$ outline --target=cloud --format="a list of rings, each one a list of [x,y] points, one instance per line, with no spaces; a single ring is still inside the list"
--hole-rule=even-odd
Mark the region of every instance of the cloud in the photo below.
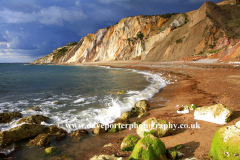
[[[7,9],[0,11],[0,17],[4,22],[9,23],[24,23],[39,22],[43,24],[50,25],[63,25],[64,21],[69,22],[73,22],[81,20],[86,18],[87,16],[80,10],[76,11],[72,10],[67,10],[64,8],[56,6],[52,6],[50,7],[41,9],[40,11],[36,12],[35,11],[31,13],[25,13],[16,11],[12,11]]]
[[[14,38],[13,39],[10,44],[9,49],[13,49],[26,50],[36,50],[37,48],[37,47],[31,44],[27,39],[24,39],[20,36],[18,36]]]

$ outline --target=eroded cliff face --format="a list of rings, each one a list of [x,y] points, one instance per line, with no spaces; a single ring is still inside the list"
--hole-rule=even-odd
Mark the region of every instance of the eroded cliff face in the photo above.
[[[176,61],[182,58],[190,56],[202,55],[210,57],[214,57],[215,52],[225,47],[236,43],[236,39],[240,38],[240,33],[238,24],[239,20],[240,7],[236,5],[219,5],[209,2],[205,2],[203,6],[198,10],[186,13],[173,15],[169,18],[164,18],[158,15],[154,16],[139,16],[123,18],[118,24],[103,29],[99,29],[96,34],[89,34],[80,40],[77,44],[66,50],[65,54],[60,54],[56,58],[56,54],[52,53],[38,60],[37,62],[48,63],[76,63],[102,61],[140,60],[153,61]],[[239,57],[240,54],[234,52],[234,57]],[[223,58],[222,55],[217,55],[218,58]],[[224,56],[229,56],[228,54]]]

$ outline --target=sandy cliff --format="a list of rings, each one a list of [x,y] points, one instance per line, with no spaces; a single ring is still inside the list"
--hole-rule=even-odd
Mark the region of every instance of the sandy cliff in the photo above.
[[[155,61],[176,61],[185,57],[199,56],[206,57],[219,58],[226,60],[238,59],[240,55],[237,48],[233,49],[235,53],[233,54],[230,50],[220,53],[227,48],[231,48],[230,46],[238,46],[237,43],[240,38],[240,17],[240,6],[236,5],[238,2],[235,3],[228,1],[217,5],[210,2],[205,2],[201,8],[197,10],[180,14],[174,14],[170,16],[163,15],[147,16],[139,15],[139,16],[123,18],[119,23],[103,29],[99,29],[96,34],[89,34],[85,37],[83,37],[77,45],[72,46],[65,51],[64,54],[56,54],[56,50],[52,53],[34,62],[35,63],[78,63],[85,62],[108,61],[134,60]],[[230,3],[234,5],[229,5]]]

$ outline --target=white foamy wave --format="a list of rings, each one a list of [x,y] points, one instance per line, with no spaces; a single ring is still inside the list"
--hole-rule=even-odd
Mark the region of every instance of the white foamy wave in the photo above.
[[[86,101],[85,100],[85,98],[81,98],[76,100],[72,103],[78,103]]]

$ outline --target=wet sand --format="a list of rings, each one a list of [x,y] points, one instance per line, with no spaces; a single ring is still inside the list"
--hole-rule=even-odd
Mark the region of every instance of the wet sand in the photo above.
[[[222,103],[231,109],[234,113],[233,117],[227,125],[231,125],[240,120],[240,94],[239,90],[240,80],[240,68],[238,65],[223,63],[202,63],[180,62],[163,63],[157,62],[146,62],[132,61],[130,62],[109,62],[85,63],[82,65],[100,65],[109,66],[117,68],[128,68],[140,70],[144,70],[154,72],[163,73],[163,76],[169,78],[172,83],[167,86],[163,89],[150,100],[150,115],[139,119],[131,119],[131,122],[138,121],[143,121],[151,117],[155,117],[159,119],[165,120],[174,124],[188,124],[189,127],[192,124],[199,124],[200,128],[193,128],[183,129],[177,128],[171,136],[160,138],[165,144],[167,148],[172,148],[178,144],[183,144],[186,148],[177,150],[185,154],[184,158],[195,157],[199,159],[206,159],[211,146],[212,139],[215,133],[221,126],[226,126],[198,120],[194,120],[193,111],[188,114],[176,114],[178,106],[195,103],[198,107],[212,105],[218,103]],[[132,152],[122,152],[120,149],[122,139],[129,134],[136,135],[136,129],[129,130],[127,129],[120,132],[113,134],[108,133],[100,135],[92,136],[83,140],[81,147],[78,152],[77,159],[89,159],[95,155],[106,154],[120,156],[127,158]],[[103,148],[103,145],[109,143],[113,143],[112,147]]]

